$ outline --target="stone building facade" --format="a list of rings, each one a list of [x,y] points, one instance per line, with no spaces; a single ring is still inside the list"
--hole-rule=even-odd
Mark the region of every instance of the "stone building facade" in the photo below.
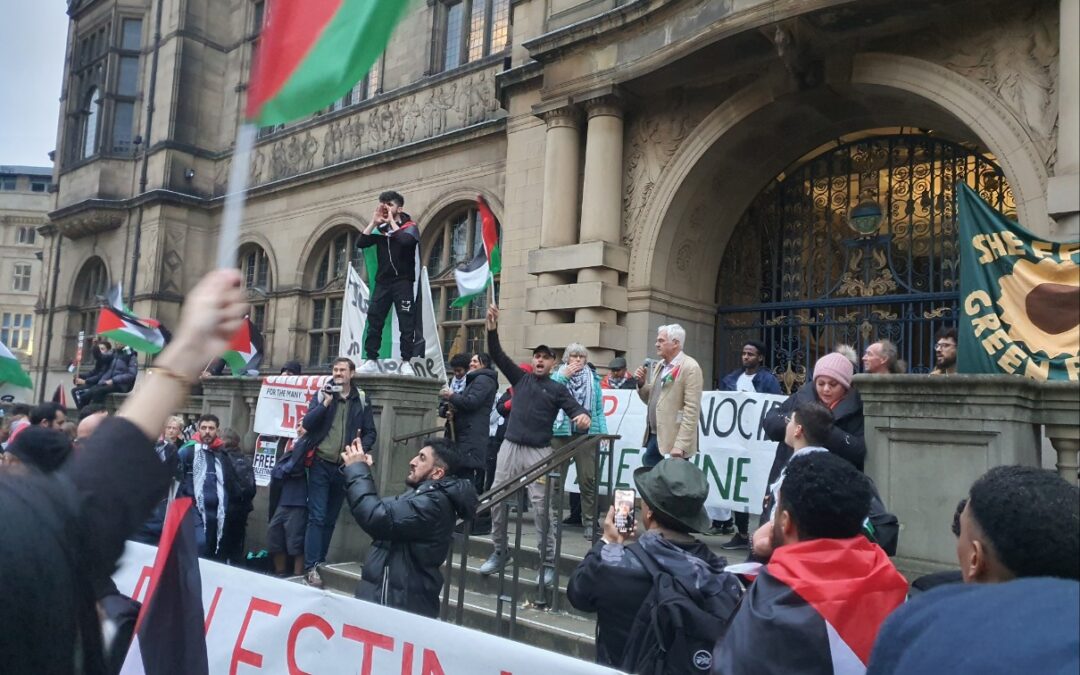
[[[41,254],[43,241],[37,229],[45,224],[52,204],[52,195],[48,192],[53,170],[49,167],[39,167],[0,165],[0,341],[18,357],[25,369],[29,370],[36,345],[35,327],[37,320],[34,312],[41,307],[41,293],[43,288]]]
[[[821,347],[834,340],[860,343],[894,331],[916,366],[926,358],[927,333],[950,318],[956,301],[953,183],[963,179],[1037,235],[1059,240],[1077,237],[1080,134],[1078,1],[1008,2],[701,0],[426,0],[407,15],[369,76],[338,104],[307,120],[259,133],[239,257],[273,368],[294,357],[315,367],[335,354],[343,274],[356,234],[369,220],[379,191],[397,188],[422,230],[422,254],[429,264],[446,348],[482,348],[482,307],[452,309],[452,265],[468,258],[478,244],[474,197],[484,194],[502,223],[504,260],[499,286],[506,346],[520,356],[532,345],[583,342],[600,365],[618,353],[637,363],[650,354],[655,326],[677,321],[688,329],[687,348],[715,378],[736,363],[732,345],[750,335],[768,340],[772,367],[796,385]],[[60,269],[48,303],[52,320],[35,365],[56,378],[74,350],[74,335],[93,320],[94,295],[121,280],[138,313],[175,323],[183,294],[214,262],[217,227],[263,3],[246,0],[69,0],[68,58],[58,130],[55,207],[49,217],[47,264]]]

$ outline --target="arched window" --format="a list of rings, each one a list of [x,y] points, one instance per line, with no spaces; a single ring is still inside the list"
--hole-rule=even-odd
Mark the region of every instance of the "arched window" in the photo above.
[[[308,366],[314,368],[327,366],[338,354],[345,283],[349,262],[355,267],[362,278],[366,278],[362,256],[356,246],[360,231],[348,225],[336,228],[326,235],[309,264],[305,284],[309,299],[310,319],[308,334]]]
[[[109,280],[105,265],[100,257],[91,257],[82,267],[76,278],[72,300],[73,320],[71,324],[72,332],[68,337],[73,346],[77,340],[77,332],[83,331],[87,340],[96,334],[98,313],[102,298],[107,293]],[[70,353],[74,356],[74,347]]]
[[[456,266],[473,258],[482,248],[481,222],[479,214],[475,208],[463,207],[441,222],[441,230],[435,233],[425,260],[431,282],[433,302],[441,335],[444,356],[448,358],[453,353],[473,353],[486,350],[486,337],[484,323],[488,295],[475,299],[468,307],[451,307],[458,294],[453,272]],[[500,279],[495,278],[496,292]]]
[[[250,315],[252,322],[261,332],[265,332],[269,295],[272,290],[272,278],[269,257],[263,248],[255,244],[248,244],[241,247],[239,254],[239,264],[244,282],[251,310]]]
[[[97,143],[99,116],[101,101],[98,87],[91,87],[86,96],[83,112],[84,127],[82,131],[83,143],[83,149],[82,158],[89,158],[97,152]]]

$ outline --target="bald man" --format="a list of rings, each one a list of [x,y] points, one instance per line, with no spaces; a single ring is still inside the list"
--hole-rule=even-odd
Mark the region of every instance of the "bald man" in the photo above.
[[[76,434],[76,442],[82,442],[91,435],[104,420],[108,418],[109,414],[107,410],[102,410],[83,417],[79,422]]]

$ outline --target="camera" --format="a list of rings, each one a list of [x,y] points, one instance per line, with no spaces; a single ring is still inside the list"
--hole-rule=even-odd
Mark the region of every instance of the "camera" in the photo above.
[[[330,380],[324,385],[323,390],[324,393],[333,394],[339,393],[343,391],[343,386],[339,384],[332,380]]]
[[[446,419],[453,410],[453,408],[448,401],[441,401],[438,406],[438,416]]]

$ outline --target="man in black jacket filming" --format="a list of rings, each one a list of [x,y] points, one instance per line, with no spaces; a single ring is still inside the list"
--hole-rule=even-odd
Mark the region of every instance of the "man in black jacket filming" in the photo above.
[[[325,561],[340,508],[345,498],[345,483],[341,470],[341,454],[357,438],[368,452],[374,449],[377,437],[372,411],[364,392],[351,385],[356,366],[349,358],[339,357],[332,364],[332,380],[317,394],[302,423],[307,432],[310,444],[317,448],[308,473],[308,521],[304,544],[306,580],[309,585],[322,589],[323,583],[316,566]]]
[[[478,502],[476,493],[469,479],[451,477],[459,467],[460,456],[449,442],[443,439],[428,439],[410,463],[410,469],[405,481],[409,490],[396,497],[380,499],[370,469],[374,461],[357,440],[342,455],[349,507],[357,522],[374,540],[364,565],[356,598],[434,618],[439,615],[439,597],[443,582],[440,568],[447,556],[456,520],[472,518]]]

